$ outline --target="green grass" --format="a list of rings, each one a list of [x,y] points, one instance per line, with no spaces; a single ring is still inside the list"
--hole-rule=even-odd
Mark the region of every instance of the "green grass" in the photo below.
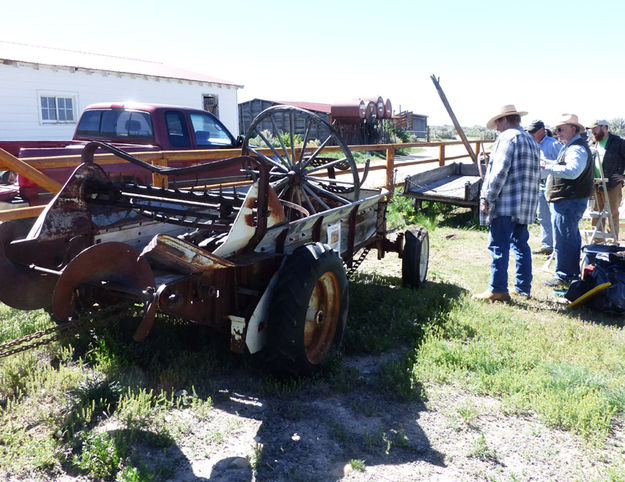
[[[207,419],[212,408],[212,385],[206,374],[221,372],[228,364],[218,359],[225,353],[218,350],[206,351],[197,342],[203,339],[202,331],[181,324],[164,322],[156,331],[154,339],[146,345],[133,344],[125,326],[99,331],[93,335],[74,339],[72,343],[56,343],[0,360],[0,471],[27,478],[33,474],[44,474],[47,479],[70,470],[96,479],[149,480],[166,478],[169,470],[166,459],[162,465],[151,466],[136,449],[137,445],[158,451],[179,443],[194,431],[194,423]],[[42,314],[35,312],[35,321],[27,328],[5,330],[10,336],[46,327],[47,323],[41,322]],[[120,429],[101,432],[96,428],[106,421],[114,423]],[[179,391],[170,385],[172,379],[182,380],[190,390]],[[22,314],[17,312],[17,318],[23,321]],[[200,381],[196,390],[193,381]]]
[[[468,456],[478,458],[484,460],[496,462],[497,460],[497,455],[496,450],[492,449],[487,442],[485,437],[483,433],[480,433],[478,437],[474,442],[470,452],[469,452]]]
[[[623,418],[625,381],[625,337],[622,320],[587,310],[568,312],[552,302],[553,296],[546,288],[541,288],[539,280],[542,275],[538,268],[543,260],[537,260],[534,285],[538,298],[527,306],[520,304],[485,304],[471,300],[467,291],[448,305],[447,315],[428,325],[430,329],[423,341],[413,349],[414,362],[412,368],[413,385],[431,386],[442,383],[461,387],[473,393],[498,397],[504,402],[504,410],[521,414],[537,414],[547,425],[577,433],[589,442],[599,444],[608,437],[615,423]],[[442,281],[451,281],[474,292],[481,291],[487,283],[490,262],[486,249],[486,232],[446,228],[440,223],[435,236],[430,232],[432,243],[430,276]],[[462,253],[462,262],[458,262],[458,253]]]
[[[416,213],[406,198],[395,198],[389,209],[389,218],[402,215],[408,222],[429,223],[431,243],[429,283],[424,286],[413,299],[393,290],[399,281],[376,273],[371,278],[371,285],[360,282],[353,290],[363,325],[352,329],[346,344],[347,352],[358,349],[374,353],[388,350],[401,339],[410,347],[400,360],[383,364],[378,388],[404,398],[427,397],[428,389],[441,384],[450,384],[479,395],[493,396],[502,400],[504,413],[535,414],[548,426],[574,432],[592,444],[601,444],[609,437],[613,426],[623,420],[625,384],[625,337],[622,320],[586,310],[568,312],[552,302],[553,296],[546,288],[540,288],[539,279],[548,275],[537,274],[534,285],[539,297],[527,306],[520,304],[484,304],[470,299],[470,292],[480,292],[487,283],[490,263],[486,248],[487,231],[472,224],[460,213],[433,214],[421,211]],[[390,326],[375,321],[381,311],[395,322]],[[382,310],[375,311],[373,304],[381,304]],[[415,322],[409,327],[410,313]],[[535,271],[543,260],[538,259]]]
[[[413,375],[421,383],[441,382],[459,384],[476,393],[496,396],[504,400],[510,410],[520,413],[536,413],[550,426],[573,431],[594,442],[601,441],[609,435],[616,413],[623,413],[622,396],[625,379],[623,364],[625,357],[625,342],[621,328],[586,324],[562,314],[546,318],[536,317],[534,313],[507,306],[486,305],[466,300],[452,310],[446,324],[440,326],[440,330],[429,335],[416,353]]]
[[[365,460],[359,459],[351,459],[349,462],[352,468],[355,470],[363,472],[366,470],[366,465]]]
[[[622,421],[625,408],[625,337],[622,321],[584,309],[569,312],[551,301],[551,293],[540,287],[541,270],[536,269],[535,297],[527,303],[485,304],[471,300],[469,293],[484,289],[489,277],[489,259],[486,247],[487,232],[471,223],[470,213],[435,205],[416,213],[409,199],[396,197],[389,209],[389,221],[397,230],[414,223],[429,226],[431,246],[428,282],[418,290],[402,289],[396,255],[365,265],[350,283],[350,315],[341,353],[332,355],[318,379],[274,378],[256,360],[230,354],[227,341],[204,328],[160,316],[150,337],[140,345],[131,341],[133,323],[123,324],[0,360],[0,471],[24,478],[34,475],[51,479],[69,472],[89,478],[129,480],[167,479],[171,467],[150,463],[137,447],[161,453],[193,437],[197,424],[209,423],[216,397],[226,397],[214,380],[236,369],[251,374],[250,394],[284,402],[282,417],[294,423],[309,416],[308,397],[348,394],[364,388],[395,402],[425,401],[444,385],[469,393],[498,398],[500,415],[536,416],[548,426],[574,433],[590,445],[601,446]],[[326,422],[331,439],[346,445],[345,453],[356,470],[366,470],[362,452],[385,456],[410,444],[402,429],[388,427],[355,429],[334,418]],[[23,312],[0,306],[0,341],[5,341],[52,325],[44,311]],[[348,404],[353,413],[371,420],[386,408],[379,398],[352,398]],[[495,443],[480,432],[466,456],[497,462]],[[376,357],[386,356],[373,377],[344,363],[347,357]],[[472,430],[478,426],[480,411],[470,404],[454,407],[454,414]],[[273,463],[259,442],[249,457],[254,468]],[[235,427],[217,427],[202,442],[222,443]],[[617,481],[622,462],[608,476]]]
[[[451,226],[456,227],[460,226],[464,229],[471,229],[484,230],[476,224],[477,220],[473,216],[471,212],[465,209],[458,210],[451,205],[435,202],[423,202],[423,206],[418,210],[415,206],[414,198],[403,196],[403,187],[398,187],[394,196],[388,206],[387,213],[387,225],[390,230],[401,229],[413,225],[420,225],[426,227],[429,231],[433,231],[439,226]]]

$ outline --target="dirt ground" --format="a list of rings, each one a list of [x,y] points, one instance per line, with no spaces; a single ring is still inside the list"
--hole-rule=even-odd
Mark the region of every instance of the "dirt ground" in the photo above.
[[[379,356],[345,357],[344,362],[353,372],[357,382],[343,393],[322,381],[313,381],[293,394],[265,396],[249,387],[256,386],[245,371],[215,381],[220,393],[206,421],[192,421],[193,430],[183,444],[153,455],[171,460],[176,481],[199,480],[235,481],[272,480],[369,481],[464,480],[604,480],[615,475],[613,466],[624,467],[625,431],[619,426],[604,447],[594,448],[572,433],[548,428],[534,416],[507,415],[497,399],[472,395],[460,386],[426,386],[427,402],[408,403],[381,395],[372,382],[383,363],[402,354],[398,351]],[[399,269],[386,262],[381,269],[371,255],[362,267],[365,271]],[[350,460],[364,461],[359,470],[352,467]]]
[[[263,397],[246,390],[246,376],[240,373],[220,381],[222,399],[218,400],[207,421],[197,424],[183,445],[153,454],[155,458],[167,457],[178,481],[203,480],[231,481],[282,480],[412,481],[417,480],[605,480],[605,472],[625,454],[625,439],[622,428],[601,452],[586,445],[578,437],[566,432],[548,429],[535,418],[503,415],[496,399],[469,395],[460,387],[428,387],[429,399],[426,403],[405,403],[381,397],[368,382],[381,363],[380,357],[349,358],[346,362],[360,372],[359,387],[342,395],[317,384],[298,393],[296,397]],[[349,462],[353,459],[364,460],[364,470],[354,470]],[[461,407],[475,416],[469,422],[458,414]]]

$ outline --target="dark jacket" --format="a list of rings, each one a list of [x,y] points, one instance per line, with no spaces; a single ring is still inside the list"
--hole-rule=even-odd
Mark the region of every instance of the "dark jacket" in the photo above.
[[[623,175],[625,171],[625,139],[611,133],[609,133],[607,142],[605,148],[605,153],[602,164],[604,173],[604,177],[608,179],[607,185],[607,189],[610,189],[619,184],[624,184],[621,182],[612,180],[611,177],[614,174],[618,174]]]
[[[575,179],[566,179],[554,177],[552,185],[546,190],[546,199],[550,202],[555,202],[572,199],[586,198],[590,197],[594,187],[594,166],[593,157],[587,142],[580,138],[573,142],[567,148],[574,145],[581,145],[586,151],[587,155],[586,166],[580,175]],[[563,163],[564,154],[561,157]]]

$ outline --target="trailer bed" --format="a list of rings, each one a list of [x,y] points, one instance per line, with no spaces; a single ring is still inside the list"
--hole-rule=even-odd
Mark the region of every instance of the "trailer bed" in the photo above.
[[[452,163],[427,171],[409,176],[405,180],[404,196],[412,197],[417,201],[432,201],[467,207],[477,208],[479,204],[479,197],[482,181],[476,164]]]

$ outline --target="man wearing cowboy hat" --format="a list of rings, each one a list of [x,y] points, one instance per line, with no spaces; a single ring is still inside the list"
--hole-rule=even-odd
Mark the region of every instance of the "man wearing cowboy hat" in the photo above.
[[[534,222],[538,200],[540,150],[533,138],[520,127],[521,116],[528,114],[516,110],[515,105],[506,105],[486,124],[489,129],[497,129],[500,133],[493,147],[480,195],[480,223],[490,225],[489,248],[492,258],[491,269],[490,288],[482,293],[474,295],[474,299],[490,301],[510,301],[507,272],[511,246],[514,252],[516,265],[515,293],[526,297],[530,296],[532,276],[532,263],[531,250],[528,243],[529,235],[527,224]]]
[[[555,162],[541,161],[541,166],[548,175],[546,191],[546,197],[550,204],[553,228],[556,269],[555,278],[544,282],[549,286],[565,288],[580,275],[581,237],[578,224],[582,217],[593,189],[594,172],[591,152],[586,141],[579,135],[586,130],[579,122],[575,114],[563,114],[560,120],[556,122],[556,133],[564,145]]]
[[[596,156],[597,162],[600,162],[603,169],[603,173],[607,181],[606,188],[610,207],[612,214],[612,220],[614,228],[615,240],[618,240],[619,228],[619,209],[622,199],[622,192],[625,168],[625,140],[618,136],[609,132],[609,123],[605,120],[596,120],[587,128],[591,130],[594,142],[591,148]],[[597,189],[595,193],[597,197],[598,209],[602,211],[605,204],[604,194],[602,190]],[[593,226],[597,224],[597,219],[593,217]],[[598,166],[595,175],[599,177]]]

